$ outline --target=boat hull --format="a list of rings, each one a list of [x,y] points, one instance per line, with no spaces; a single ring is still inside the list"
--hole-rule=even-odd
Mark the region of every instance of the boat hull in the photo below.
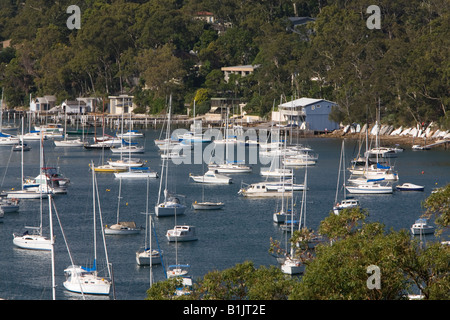
[[[24,249],[35,250],[50,251],[52,248],[52,244],[51,240],[45,237],[38,235],[21,235],[23,236],[14,235],[13,244],[20,248]]]
[[[218,202],[220,203],[203,202],[201,203],[193,203],[192,206],[195,210],[218,210],[223,208],[224,204],[225,203]]]
[[[141,252],[136,252],[136,262],[139,266],[143,266],[150,265],[150,250],[146,250]],[[152,265],[159,264],[161,264],[161,256],[160,256],[158,251],[154,250],[152,255],[151,258]]]

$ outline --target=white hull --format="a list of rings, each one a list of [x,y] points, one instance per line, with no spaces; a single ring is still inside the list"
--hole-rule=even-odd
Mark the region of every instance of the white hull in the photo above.
[[[130,147],[132,148],[124,147],[111,147],[110,150],[111,152],[116,153],[144,153],[144,148],[142,147]]]
[[[42,194],[38,192],[25,190],[17,190],[19,191],[14,191],[8,192],[7,197],[9,199],[40,199],[42,195],[43,200],[45,198],[47,198],[48,194],[46,193],[42,193]]]
[[[196,233],[195,227],[191,226],[175,226],[174,229],[171,229],[167,231],[166,236],[169,242],[182,242],[193,241],[198,240]]]
[[[105,227],[104,230],[105,234],[110,235],[127,235],[138,234],[142,231],[141,230],[140,228],[136,228],[121,226],[120,224],[116,225],[118,224],[114,225],[110,226],[112,227]]]
[[[122,159],[124,160],[108,161],[108,164],[114,167],[139,167],[143,166],[143,162],[141,160],[137,159],[130,159],[132,160]]]
[[[136,171],[138,172],[130,172],[124,171],[126,172],[115,172],[114,174],[116,178],[133,179],[137,179],[154,178],[158,178],[158,174],[155,172],[150,171],[148,172],[142,172]]]
[[[290,177],[292,174],[292,170],[290,169],[280,169],[282,168],[275,169],[265,168],[261,168],[260,174],[263,176],[276,177]]]
[[[190,176],[194,181],[198,183],[213,184],[230,184],[231,182],[231,178],[206,178],[203,176]]]
[[[103,283],[107,281],[101,278],[97,278],[95,283],[91,283],[87,284],[85,283],[81,285],[80,284],[78,280],[73,280],[76,281],[75,283],[66,281],[63,284],[65,288],[69,291],[73,292],[78,293],[97,295],[109,295],[110,289],[110,283]],[[82,281],[83,279],[79,280]]]
[[[301,263],[301,261],[294,259],[287,258],[281,266],[281,270],[283,273],[291,275],[296,274],[300,274],[304,272],[305,270],[305,265]]]
[[[161,205],[155,206],[155,212],[156,216],[171,216],[184,214],[186,207],[182,205],[174,206],[167,206],[163,204],[159,204]]]
[[[209,165],[208,168],[211,169],[215,170],[220,173],[247,173],[252,172],[252,168],[250,166],[233,164],[223,164],[221,165]]]
[[[136,252],[136,263],[141,266],[150,265],[150,251],[149,249],[141,252]],[[151,256],[152,265],[159,264],[161,264],[161,257],[158,251],[157,250],[153,250],[152,257]]]
[[[193,203],[192,206],[195,210],[215,210],[222,209],[224,205],[224,203],[220,202],[217,203],[213,202],[200,202],[198,203]]]
[[[355,186],[347,186],[346,188],[349,193],[356,194],[389,194],[393,193],[393,189],[392,186],[386,186],[367,184],[361,184],[363,185]]]
[[[52,245],[51,240],[43,236],[37,235],[21,235],[23,236],[14,235],[13,244],[20,248],[24,249],[49,251],[52,249]]]
[[[80,147],[84,146],[84,142],[83,142],[79,139],[75,139],[77,140],[61,140],[59,141],[55,140],[54,143],[56,147]]]

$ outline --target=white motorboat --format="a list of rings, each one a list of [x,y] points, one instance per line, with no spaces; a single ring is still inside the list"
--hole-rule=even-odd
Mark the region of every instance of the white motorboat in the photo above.
[[[354,194],[389,194],[393,193],[393,187],[388,185],[382,185],[376,182],[372,182],[369,180],[364,184],[363,184],[352,186],[347,186],[345,187],[348,192]]]
[[[192,207],[196,210],[215,210],[222,209],[225,204],[222,202],[206,202],[208,201],[199,202],[195,201],[192,205]]]
[[[417,219],[410,229],[413,235],[428,234],[433,233],[436,227],[428,225],[427,220],[422,218],[421,219]]]
[[[424,186],[414,184],[410,183],[404,183],[401,185],[396,186],[396,189],[402,191],[424,191]]]
[[[167,238],[169,242],[174,242],[193,241],[198,240],[198,238],[196,233],[196,229],[194,226],[184,225],[176,225],[173,229],[169,229],[166,233],[166,238]]]
[[[190,174],[190,178],[191,178],[196,182],[200,183],[213,184],[229,184],[232,182],[232,178],[229,177],[218,173],[217,170],[209,170],[203,175],[196,176]]]
[[[189,265],[175,264],[177,265],[169,265],[167,273],[167,277],[170,278],[177,277],[181,277],[187,274],[188,272],[187,268],[188,268],[191,266]]]
[[[246,197],[282,197],[284,193],[282,190],[272,191],[268,190],[266,186],[266,182],[258,182],[260,183],[255,183],[251,184],[246,187],[240,189],[238,193],[238,194],[242,195]],[[285,196],[290,196],[291,194],[286,192]]]
[[[360,205],[359,201],[356,199],[345,199],[340,202],[341,203],[336,203],[333,207],[333,211],[335,214],[339,214],[341,210],[345,209],[356,208],[354,207],[359,207]]]

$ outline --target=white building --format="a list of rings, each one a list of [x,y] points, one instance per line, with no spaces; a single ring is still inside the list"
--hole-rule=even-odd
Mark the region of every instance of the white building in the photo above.
[[[259,67],[259,65],[240,65],[242,66],[238,66],[222,67],[221,69],[224,73],[224,80],[228,83],[231,74],[237,74],[243,77],[250,74],[254,72],[255,69]]]
[[[50,96],[38,97],[30,100],[30,111],[33,112],[45,112],[55,107],[56,103],[56,96],[52,96],[48,95]]]
[[[122,95],[118,95],[120,96],[109,96],[110,101],[109,106],[109,113],[112,115],[118,115],[125,114],[133,112],[134,108],[136,108],[136,106],[133,102],[133,100],[134,96]]]

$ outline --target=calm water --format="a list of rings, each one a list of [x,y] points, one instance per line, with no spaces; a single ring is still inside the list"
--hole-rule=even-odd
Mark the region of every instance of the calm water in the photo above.
[[[195,279],[214,269],[223,270],[250,259],[257,265],[276,265],[275,259],[268,253],[270,238],[284,240],[284,235],[272,221],[272,214],[277,207],[277,199],[247,199],[237,195],[242,182],[249,183],[261,181],[259,173],[260,165],[254,165],[252,174],[232,175],[234,184],[222,186],[205,186],[204,191],[208,200],[220,200],[226,203],[225,209],[217,211],[196,211],[189,209],[186,214],[177,218],[177,223],[196,225],[199,241],[178,243],[178,263],[191,264],[191,274]],[[54,148],[52,141],[44,141],[46,166],[57,166],[72,181],[67,195],[57,195],[54,200],[75,264],[89,265],[93,260],[92,225],[91,175],[88,165],[91,160],[97,164],[101,163],[101,151],[93,151],[80,148]],[[406,150],[394,160],[401,181],[425,185],[425,192],[396,192],[390,195],[357,196],[363,207],[370,211],[370,220],[381,222],[395,230],[406,229],[422,214],[421,203],[435,186],[442,186],[450,182],[450,151],[436,150],[421,152]],[[12,242],[12,233],[24,231],[24,225],[37,225],[39,213],[39,200],[22,200],[20,212],[6,214],[0,226],[0,298],[21,300],[51,299],[51,274],[50,253],[24,250],[15,247]],[[341,143],[340,140],[315,138],[300,142],[310,145],[319,156],[318,164],[308,169],[307,226],[317,228],[321,220],[328,215],[334,201]],[[135,261],[135,253],[144,242],[144,232],[138,235],[126,236],[107,236],[108,254],[114,270],[116,298],[121,300],[144,299],[149,283],[149,267],[139,267]],[[145,225],[146,192],[146,181],[124,181],[122,183],[121,220],[134,220],[140,227]],[[184,200],[187,205],[202,198],[202,185],[189,180],[189,173],[202,174],[206,168],[200,164],[171,166],[170,180],[173,184],[172,190],[185,196]],[[97,173],[104,224],[115,223],[119,182],[111,173]],[[10,147],[0,147],[0,177],[2,190],[20,187],[20,152],[10,152]],[[64,276],[63,271],[71,262],[58,224],[55,219],[55,236],[57,299],[80,299],[80,295],[68,293],[63,286]],[[175,244],[166,241],[165,232],[174,225],[174,217],[155,218],[155,227],[166,266],[175,263]],[[147,161],[152,169],[159,171],[161,162],[153,140],[159,137],[159,131],[147,130],[145,139],[138,140],[146,146],[145,154],[136,156]],[[33,177],[38,174],[39,160],[39,142],[29,142],[33,149],[24,153],[24,175]],[[160,179],[150,179],[150,209],[156,203]],[[164,276],[162,265],[152,267],[155,281],[162,280]],[[355,151],[355,142],[349,141],[346,146],[347,160]],[[44,226],[48,226],[48,213],[46,199],[44,205]],[[302,181],[304,176],[304,169],[295,169],[295,176]],[[110,151],[105,151],[105,159],[115,158]],[[48,227],[44,233],[48,235]]]

